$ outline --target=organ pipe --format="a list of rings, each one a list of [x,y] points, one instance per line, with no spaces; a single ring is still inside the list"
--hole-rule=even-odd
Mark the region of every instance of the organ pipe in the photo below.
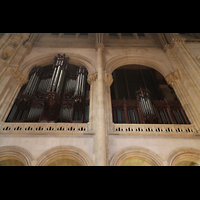
[[[143,115],[145,123],[156,123],[157,119],[157,117],[156,117],[152,102],[151,101],[150,97],[149,92],[147,89],[140,89],[140,90],[136,92],[137,96],[138,101],[139,100]]]
[[[59,57],[55,57],[54,68],[55,66],[54,71],[48,88],[48,92],[55,92],[59,94],[61,94],[61,92],[64,80],[66,67],[67,63],[65,62],[69,60],[69,58],[65,58],[65,53],[62,57],[59,53],[58,56]]]
[[[40,76],[42,72],[42,70],[41,66],[38,66],[34,68],[31,76],[29,81],[23,94],[27,94],[31,96],[32,96],[38,81]]]
[[[85,86],[86,76],[85,71],[86,71],[84,67],[80,67],[78,71],[78,74],[76,83],[75,92],[75,96],[84,96],[85,92]]]

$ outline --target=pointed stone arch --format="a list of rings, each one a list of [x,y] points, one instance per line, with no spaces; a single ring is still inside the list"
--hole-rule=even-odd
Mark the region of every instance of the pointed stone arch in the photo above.
[[[70,146],[59,146],[48,150],[41,154],[36,161],[36,166],[47,166],[51,163],[59,159],[66,158],[72,159],[78,162],[83,166],[93,166],[93,162],[91,158],[82,150],[76,147]]]
[[[122,149],[115,154],[111,159],[110,162],[110,166],[120,166],[121,163],[125,160],[129,158],[141,159],[142,160],[149,163],[150,165],[155,166],[163,166],[163,160],[157,154],[150,150],[142,147],[129,147]]]
[[[182,161],[187,161],[196,162],[200,163],[200,150],[192,148],[185,147],[187,148],[180,148],[176,149],[170,153],[170,154],[167,159],[168,165],[170,166],[174,166],[178,163]]]
[[[25,149],[17,146],[2,146],[4,147],[0,147],[0,161],[6,160],[8,159],[12,159],[17,160],[23,163],[25,167],[26,166],[31,166],[34,159],[32,155]]]

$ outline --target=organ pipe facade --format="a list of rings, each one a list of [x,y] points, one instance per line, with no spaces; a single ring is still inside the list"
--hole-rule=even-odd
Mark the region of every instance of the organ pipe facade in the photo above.
[[[35,66],[31,71],[29,75],[29,80],[27,84],[23,86],[7,118],[6,122],[75,122],[83,122],[87,123],[89,120],[89,97],[85,91],[89,89],[86,79],[87,75],[87,71],[85,67],[80,67],[68,64],[69,58],[64,55],[57,54],[59,55],[55,57],[53,64],[45,67]]]

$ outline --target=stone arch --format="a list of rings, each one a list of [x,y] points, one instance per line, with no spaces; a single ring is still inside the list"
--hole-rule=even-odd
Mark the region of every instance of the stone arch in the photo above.
[[[142,147],[128,147],[123,149],[122,149],[115,154],[111,159],[110,162],[110,166],[120,166],[121,163],[125,160],[129,158],[135,158],[143,160],[146,162],[147,162],[153,166],[163,166],[163,160],[155,153],[150,150],[147,149]]]
[[[195,58],[197,58],[198,62],[200,62],[200,55],[199,55]]]
[[[105,65],[105,70],[107,73],[111,73],[116,69],[122,66],[127,65],[137,64],[138,65],[142,65],[153,68],[154,69],[161,73],[164,77],[173,71],[173,67],[169,64],[158,58],[154,56],[145,55],[141,54],[127,55],[128,54],[124,55],[117,56],[109,60]]]
[[[182,161],[187,161],[196,162],[200,163],[200,150],[192,148],[178,148],[171,152],[167,159],[168,165],[170,166],[174,166],[178,163]]]
[[[9,159],[13,159],[17,160],[21,162],[26,166],[31,166],[34,159],[32,155],[25,149],[17,146],[2,146],[4,147],[0,147],[0,161],[6,160]]]
[[[59,54],[63,55],[64,54],[68,57],[70,58],[69,63],[72,64],[79,66],[84,66],[87,68],[88,72],[89,73],[95,71],[94,65],[91,60],[84,56],[72,53],[58,52],[56,53],[51,53],[35,57],[36,58],[31,59],[25,63],[20,67],[20,70],[25,74],[29,74],[31,70],[35,65],[39,65],[42,67],[49,65],[54,63],[54,58]]]
[[[93,166],[93,162],[91,158],[82,150],[76,147],[70,146],[59,146],[48,150],[41,154],[36,161],[36,166],[47,166],[51,163],[58,159],[67,158],[73,159],[74,160],[78,162],[83,166]]]

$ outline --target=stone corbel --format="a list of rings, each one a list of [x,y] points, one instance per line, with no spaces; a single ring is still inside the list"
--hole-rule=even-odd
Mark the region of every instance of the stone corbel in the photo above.
[[[113,79],[112,74],[105,72],[104,73],[104,79],[109,85],[110,87],[112,85],[113,81]]]
[[[88,74],[88,76],[87,81],[89,85],[92,85],[95,80],[96,82],[96,80],[98,76],[97,72],[92,72]]]
[[[167,75],[165,78],[168,84],[173,87],[175,82],[179,79],[181,79],[180,74],[178,70],[175,70],[175,71]]]

